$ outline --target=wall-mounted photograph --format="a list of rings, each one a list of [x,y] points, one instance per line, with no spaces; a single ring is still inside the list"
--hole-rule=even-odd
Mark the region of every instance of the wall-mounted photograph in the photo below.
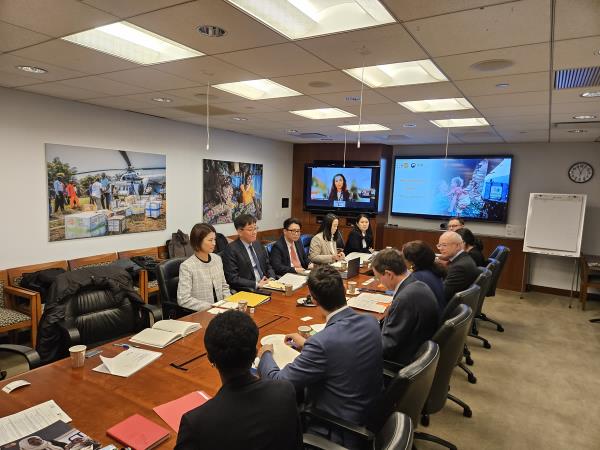
[[[263,164],[259,164],[203,159],[203,221],[210,224],[219,224],[232,223],[236,217],[242,214],[251,214],[259,220],[262,218],[262,194]]]
[[[47,176],[48,213],[49,221],[49,241],[58,241],[130,233],[166,230],[166,156],[159,154],[53,144],[45,144]]]

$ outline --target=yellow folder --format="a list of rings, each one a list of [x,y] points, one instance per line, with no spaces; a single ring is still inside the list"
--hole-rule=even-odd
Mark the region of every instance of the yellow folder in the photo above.
[[[225,301],[232,302],[238,302],[242,300],[246,300],[249,307],[255,307],[262,304],[267,302],[270,300],[270,296],[248,292],[240,291],[235,294],[229,297],[224,299]]]

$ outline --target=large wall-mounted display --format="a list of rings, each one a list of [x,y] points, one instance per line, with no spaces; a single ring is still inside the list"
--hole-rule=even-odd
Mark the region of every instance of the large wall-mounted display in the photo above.
[[[391,214],[396,215],[418,216],[428,218],[446,218],[456,216],[484,221],[505,223],[507,219],[512,161],[512,156],[454,156],[446,158],[440,157],[416,157],[396,156],[393,169],[392,201]]]
[[[162,230],[166,229],[166,155],[55,144],[45,144],[48,193],[49,241],[56,241],[128,233],[133,233]]]
[[[259,164],[203,159],[203,221],[210,224],[217,224],[232,223],[236,217],[242,214],[251,214],[258,220],[262,219],[262,195],[263,165]]]

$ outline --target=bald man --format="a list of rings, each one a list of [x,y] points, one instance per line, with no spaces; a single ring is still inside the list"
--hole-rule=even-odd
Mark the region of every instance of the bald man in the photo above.
[[[447,302],[452,298],[455,293],[465,290],[475,281],[479,274],[479,270],[475,264],[474,260],[464,250],[464,244],[461,236],[457,233],[453,231],[447,231],[440,236],[437,247],[441,254],[441,257],[449,262],[447,275],[444,281],[444,294]]]

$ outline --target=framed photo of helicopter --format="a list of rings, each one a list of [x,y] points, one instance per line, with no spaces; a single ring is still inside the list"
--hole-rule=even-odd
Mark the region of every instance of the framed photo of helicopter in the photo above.
[[[159,154],[53,144],[45,144],[49,227],[49,241],[57,241],[119,234],[166,230],[166,156]]]
[[[210,224],[217,224],[232,223],[236,217],[242,214],[251,214],[259,221],[262,217],[262,196],[263,164],[203,159],[203,221]]]

